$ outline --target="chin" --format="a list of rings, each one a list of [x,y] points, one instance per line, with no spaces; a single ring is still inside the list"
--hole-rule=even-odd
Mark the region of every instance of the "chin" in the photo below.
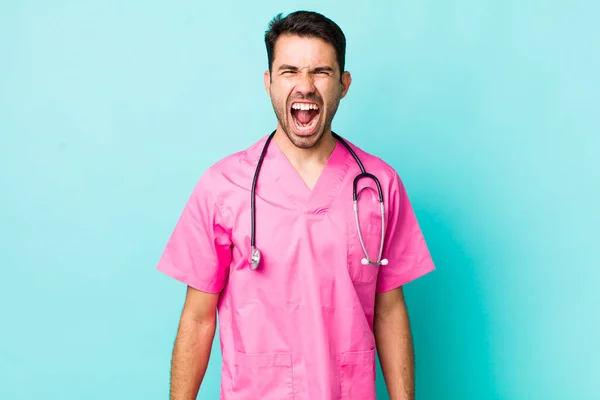
[[[321,129],[316,130],[312,133],[308,135],[300,135],[295,132],[293,128],[286,131],[288,137],[293,144],[297,147],[303,149],[309,149],[315,146],[319,143],[323,136],[324,131]]]

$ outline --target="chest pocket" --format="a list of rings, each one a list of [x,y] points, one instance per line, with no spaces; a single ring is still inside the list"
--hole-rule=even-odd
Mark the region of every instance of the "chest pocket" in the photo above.
[[[364,265],[361,261],[366,257],[359,236],[355,221],[353,220],[348,225],[347,263],[350,276],[353,282],[360,283],[376,283],[380,267],[382,266],[368,264]],[[364,246],[371,260],[376,261],[379,255],[381,240],[381,222],[375,223],[371,221],[367,222],[361,222],[360,227]]]

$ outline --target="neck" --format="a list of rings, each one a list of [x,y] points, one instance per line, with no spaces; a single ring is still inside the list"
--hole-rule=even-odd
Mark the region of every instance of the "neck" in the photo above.
[[[336,140],[329,129],[316,145],[310,148],[306,149],[296,147],[290,140],[284,131],[279,126],[273,139],[291,163],[297,167],[301,167],[311,165],[325,165],[336,145]]]

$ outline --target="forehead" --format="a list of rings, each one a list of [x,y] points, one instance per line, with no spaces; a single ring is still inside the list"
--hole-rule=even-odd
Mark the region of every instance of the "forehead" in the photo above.
[[[277,40],[275,44],[274,51],[273,68],[283,64],[301,67],[306,66],[325,65],[333,67],[337,66],[336,55],[334,46],[322,39],[311,37],[303,37],[296,35],[282,35]]]

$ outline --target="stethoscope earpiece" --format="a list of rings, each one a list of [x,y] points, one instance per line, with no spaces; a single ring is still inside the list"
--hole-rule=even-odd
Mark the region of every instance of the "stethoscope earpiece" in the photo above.
[[[388,260],[386,259],[382,259],[381,261],[377,262],[371,262],[366,258],[362,258],[361,260],[361,264],[364,265],[370,265],[368,264],[377,265],[386,265],[388,264]]]

